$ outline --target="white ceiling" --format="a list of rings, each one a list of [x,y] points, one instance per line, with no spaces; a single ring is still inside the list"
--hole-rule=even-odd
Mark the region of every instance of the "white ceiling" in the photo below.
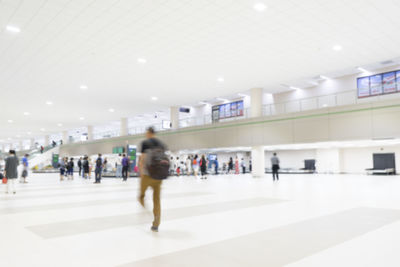
[[[255,2],[247,0],[27,0],[0,0],[0,87],[1,93],[0,138],[14,137],[18,134],[25,139],[29,130],[34,135],[44,134],[40,129],[51,132],[88,125],[100,124],[121,118],[154,111],[176,105],[186,104],[248,90],[253,87],[262,87],[272,93],[283,89],[280,85],[291,81],[394,58],[399,56],[400,38],[398,31],[400,24],[400,2],[395,0],[262,0],[269,8],[260,14],[252,8]],[[7,24],[19,27],[22,31],[17,34],[5,31]],[[344,48],[338,53],[332,47],[338,44]],[[137,58],[146,58],[147,64],[139,64]],[[82,84],[87,85],[89,90],[83,91],[79,88]],[[225,83],[217,82],[218,77],[224,77]],[[46,100],[54,102],[52,106],[45,105]],[[151,101],[151,96],[157,96],[159,101]],[[32,115],[24,116],[23,111],[28,111]],[[108,112],[113,107],[115,112]]]

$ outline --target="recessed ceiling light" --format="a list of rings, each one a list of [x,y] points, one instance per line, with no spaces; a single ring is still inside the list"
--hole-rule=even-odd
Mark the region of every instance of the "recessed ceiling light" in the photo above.
[[[153,101],[157,101],[158,99],[159,98],[152,96],[154,97],[151,97],[152,102]]]
[[[116,111],[112,108],[111,107],[108,111],[112,113],[112,112]]]
[[[11,138],[7,138],[7,140],[11,140]]]
[[[41,128],[40,131],[44,132],[46,130],[43,128]]]
[[[290,89],[297,90],[301,90],[301,88],[292,86],[290,86]]]
[[[25,116],[29,116],[31,114],[29,112],[25,112],[23,113]]]
[[[62,123],[58,123],[57,125],[58,127],[62,127],[64,125]]]
[[[80,88],[82,90],[86,90],[89,88],[85,85],[81,85]]]
[[[21,32],[20,28],[16,27],[17,26],[8,25],[7,27],[6,25],[6,30],[10,32],[16,33],[20,33]]]
[[[8,122],[9,123],[13,123],[13,120],[9,119]]]
[[[243,97],[247,97],[248,95],[240,93],[238,93],[238,96]]]
[[[28,135],[31,135],[31,132],[27,132]]]
[[[199,104],[202,105],[207,105],[208,103],[204,101],[200,101]]]
[[[147,63],[147,60],[144,58],[138,58],[137,61],[138,63],[143,64]]]
[[[216,100],[226,102],[228,102],[228,100],[223,98],[218,98],[220,97],[216,98]]]
[[[84,120],[85,118],[84,117],[80,117],[79,120]]]
[[[222,83],[223,81],[224,83],[224,78],[223,77],[219,77],[218,76],[217,81]]]
[[[323,104],[322,107],[328,107],[328,104]]]
[[[268,7],[264,4],[265,3],[259,2],[255,4],[254,3],[253,7],[256,11],[261,12],[266,11],[264,10]]]
[[[331,48],[336,51],[340,51],[344,48],[340,45],[335,45]]]
[[[49,105],[53,105],[53,102],[51,101],[46,101],[46,104]]]
[[[20,138],[22,136],[20,135],[16,135],[17,138]]]
[[[322,79],[327,80],[329,79],[329,77],[322,75],[318,76]]]

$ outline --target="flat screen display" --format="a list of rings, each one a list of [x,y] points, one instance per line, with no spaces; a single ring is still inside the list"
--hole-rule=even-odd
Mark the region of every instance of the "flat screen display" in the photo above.
[[[233,102],[233,104],[232,102],[230,106],[231,108],[231,113],[232,117],[236,117],[237,115],[237,102]]]
[[[391,93],[396,92],[396,72],[390,72],[388,73],[384,73],[383,76],[383,91],[386,95],[386,93]]]
[[[396,74],[396,80],[397,90],[399,93],[400,89],[400,71],[397,71]]]
[[[224,105],[225,111],[225,118],[230,118],[231,116],[231,104],[229,103],[230,104],[226,104]]]
[[[230,103],[218,105],[212,107],[212,118],[213,122],[216,122],[222,119],[230,118],[232,117],[243,116],[244,112],[244,104],[243,100],[239,100],[241,101],[237,101]]]
[[[358,78],[357,80],[358,96],[359,98],[366,97],[370,96],[370,78],[368,77],[361,77],[363,78]]]
[[[382,94],[382,76],[383,75],[379,74],[370,77],[370,94],[373,95],[378,95]]]
[[[238,101],[237,104],[237,116],[243,116],[244,114],[244,102],[242,101]]]
[[[215,161],[217,159],[217,155],[215,154],[209,154],[208,157],[209,161]]]
[[[220,105],[219,108],[219,119],[224,119],[225,117],[225,107],[224,105]]]

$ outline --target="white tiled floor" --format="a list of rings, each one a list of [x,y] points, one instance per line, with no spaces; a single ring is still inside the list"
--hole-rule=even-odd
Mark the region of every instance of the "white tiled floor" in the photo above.
[[[17,195],[4,195],[4,185],[0,189],[0,266],[97,266],[199,266],[207,259],[215,266],[246,266],[250,261],[250,253],[245,251],[253,244],[266,244],[261,253],[251,257],[253,266],[279,266],[286,265],[291,267],[318,266],[400,266],[400,257],[396,250],[400,245],[400,176],[326,175],[282,175],[279,182],[273,183],[270,175],[255,180],[250,175],[210,176],[208,180],[197,180],[192,177],[172,178],[163,184],[163,218],[159,233],[155,234],[148,231],[152,220],[149,213],[142,210],[136,201],[139,179],[130,179],[127,184],[115,179],[103,179],[102,185],[95,185],[88,181],[78,178],[60,183],[56,174],[32,174],[28,184],[18,184]],[[226,258],[227,249],[232,257]],[[151,193],[147,198],[151,206]],[[238,246],[244,246],[239,252]],[[275,242],[280,248],[274,247]],[[300,241],[305,237],[306,242]]]

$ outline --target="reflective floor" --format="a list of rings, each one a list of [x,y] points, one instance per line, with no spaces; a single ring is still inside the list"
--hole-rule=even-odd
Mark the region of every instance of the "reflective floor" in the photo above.
[[[164,182],[162,196],[162,221],[159,233],[151,233],[150,228],[152,219],[151,208],[151,191],[147,191],[148,211],[137,204],[138,179],[131,179],[126,183],[116,179],[103,179],[103,183],[99,185],[77,177],[72,181],[59,182],[57,174],[31,174],[28,184],[17,184],[17,195],[4,195],[5,185],[0,185],[0,266],[139,266],[169,266],[173,267],[186,266],[235,266],[289,266],[293,267],[308,266],[400,266],[400,256],[396,249],[400,247],[400,176],[334,175],[281,175],[280,182],[273,182],[270,176],[254,179],[250,175],[210,176],[206,181],[189,177],[171,178]]]

